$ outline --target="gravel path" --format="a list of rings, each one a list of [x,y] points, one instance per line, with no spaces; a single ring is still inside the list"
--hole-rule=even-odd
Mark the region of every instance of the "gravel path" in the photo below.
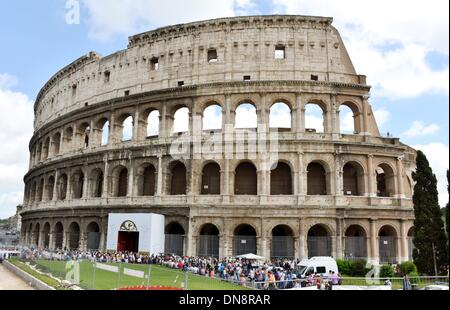
[[[13,273],[7,269],[1,264],[0,265],[0,290],[33,290],[33,288],[31,287],[21,279],[18,277]]]

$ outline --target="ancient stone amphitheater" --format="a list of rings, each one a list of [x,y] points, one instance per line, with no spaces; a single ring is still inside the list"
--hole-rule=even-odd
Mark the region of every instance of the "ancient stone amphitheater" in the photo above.
[[[376,262],[406,261],[411,254],[413,215],[411,174],[415,166],[415,151],[392,137],[383,137],[379,132],[369,100],[370,88],[364,75],[357,75],[338,31],[332,25],[332,17],[278,16],[224,18],[165,27],[129,37],[128,48],[103,58],[93,51],[58,71],[43,87],[36,98],[34,134],[30,142],[30,166],[25,178],[22,244],[50,248],[106,249],[109,213],[135,214],[155,213],[165,215],[165,252],[192,255],[223,257],[252,252],[267,257],[308,257],[327,254],[337,258],[366,258]],[[343,107],[349,108],[353,116],[353,132],[341,133]],[[309,108],[320,108],[321,125],[310,129],[307,120]],[[120,249],[136,250],[133,240],[125,240]],[[287,115],[275,122],[281,111],[287,111]],[[123,226],[136,228],[131,222]]]

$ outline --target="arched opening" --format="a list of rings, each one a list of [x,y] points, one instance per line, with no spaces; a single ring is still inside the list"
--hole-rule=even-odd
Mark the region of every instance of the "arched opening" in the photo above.
[[[235,170],[235,187],[234,189],[235,195],[257,195],[257,173],[256,168],[251,162],[245,162],[238,165]]]
[[[122,123],[122,140],[123,142],[130,141],[133,139],[133,117],[130,115],[126,115],[128,116],[122,116],[125,117]]]
[[[60,153],[61,135],[62,134],[58,132],[54,134],[52,138],[52,147],[51,154],[54,156],[59,155]]]
[[[357,134],[361,132],[361,120],[362,116],[359,111],[358,107],[354,103],[346,102],[341,104],[339,108],[339,112],[340,132],[343,134]]]
[[[107,118],[105,118],[103,118],[99,120],[97,124],[97,128],[99,131],[98,136],[99,134],[100,140],[100,146],[105,146],[109,144],[110,123]]]
[[[349,162],[344,165],[343,170],[343,187],[344,195],[355,196],[364,196],[364,173],[363,169],[359,163],[353,162]]]
[[[286,103],[282,102],[278,102],[274,104],[273,104],[270,109],[269,120],[269,124],[270,128],[277,128],[281,130],[287,130],[291,129],[292,125],[291,109],[290,108]]]
[[[307,242],[308,248],[308,257],[310,258],[316,256],[331,256],[332,252],[332,245],[331,238],[330,234],[325,226],[321,224],[318,224],[311,227],[308,232]]]
[[[63,140],[64,150],[70,150],[72,146],[73,134],[74,134],[73,129],[72,127],[67,127],[64,132]]]
[[[344,250],[345,259],[367,259],[367,244],[366,233],[363,227],[356,225],[352,225],[347,228],[345,235],[345,252]]]
[[[126,251],[135,253],[139,251],[139,237],[140,233],[135,223],[129,220],[125,220],[121,225],[118,233],[117,246],[117,251],[122,252],[126,252]]]
[[[246,254],[257,254],[256,238],[257,234],[255,229],[251,225],[245,224],[241,224],[235,228],[234,232],[233,243],[233,254],[234,256]]]
[[[90,250],[97,250],[99,249],[100,241],[100,230],[99,225],[95,222],[91,222],[87,227],[86,229],[87,233],[87,249]]]
[[[30,193],[30,203],[34,203],[36,200],[36,193],[37,185],[35,181],[34,181],[31,186]]]
[[[139,175],[138,183],[138,190],[139,196],[154,196],[155,194],[156,178],[156,170],[154,166],[150,164],[147,165],[141,168],[143,173]]]
[[[103,171],[99,168],[95,168],[91,173],[90,181],[91,185],[91,194],[90,196],[94,198],[98,198],[102,197],[103,193],[103,188],[104,176]]]
[[[204,166],[202,171],[202,175],[201,194],[204,195],[219,195],[220,193],[220,166],[216,163],[209,163]]]
[[[116,197],[126,197],[128,193],[128,169],[122,166],[116,168],[116,174],[117,176],[116,181],[117,179],[115,194]]]
[[[407,236],[408,246],[408,261],[413,261],[413,252],[415,247],[413,242],[415,229],[416,228],[412,227],[408,230]]]
[[[278,162],[273,168],[270,172],[270,195],[292,195],[293,191],[292,190],[292,178],[291,169],[289,165],[283,162]]]
[[[326,171],[322,164],[317,162],[313,162],[308,165],[307,170],[307,195],[327,195],[328,192],[327,187],[327,178]]]
[[[376,169],[377,194],[378,197],[392,197],[395,193],[395,178],[394,173],[392,169],[389,165],[385,164],[380,164]]]
[[[84,176],[83,172],[79,171],[76,171],[72,176],[72,180],[71,184],[72,190],[72,195],[73,199],[80,199],[83,197],[84,181]]]
[[[219,257],[219,230],[215,225],[211,224],[204,224],[201,228],[198,240],[197,251],[199,257]]]
[[[256,108],[253,104],[249,103],[242,103],[236,108],[235,115],[235,128],[238,129],[246,128],[249,129],[253,128],[257,128],[257,115]]]
[[[55,248],[58,249],[62,249],[63,247],[63,232],[64,234],[63,226],[61,222],[57,222],[55,226],[54,236],[55,238]]]
[[[176,162],[171,165],[171,171],[170,194],[173,195],[185,195],[186,193],[186,185],[187,187],[186,178],[186,168],[184,164],[180,162]]]
[[[53,195],[55,183],[55,178],[52,176],[50,176],[47,181],[45,193],[45,200],[49,201],[53,200]]]
[[[158,110],[152,110],[148,115],[147,119],[147,123],[146,130],[147,128],[146,135],[148,137],[155,137],[159,135],[159,122],[160,114]]]
[[[42,146],[43,148],[42,143],[41,141],[38,145],[37,150],[37,161],[40,162],[42,161]]]
[[[32,236],[33,232],[32,227],[32,222],[31,224],[30,222],[29,227],[27,231],[27,244],[31,246],[32,246],[33,239]]]
[[[69,249],[72,250],[76,250],[79,248],[80,234],[80,229],[79,225],[75,222],[72,222],[69,226],[69,243],[68,241]]]
[[[33,237],[34,235],[33,246],[34,244],[37,248],[39,246],[40,238],[40,224],[38,223],[36,223],[34,230]]]
[[[61,200],[65,200],[67,195],[67,192],[68,178],[66,174],[62,174],[59,178],[58,185],[58,199]]]
[[[44,179],[41,179],[38,184],[37,191],[37,202],[41,202],[43,199],[44,183]]]
[[[396,245],[397,234],[396,230],[392,226],[386,225],[379,230],[379,257],[380,263],[397,263],[397,243]]]
[[[50,246],[50,225],[47,221],[44,225],[43,230],[43,247],[44,249],[48,249]]]
[[[89,147],[90,145],[90,138],[91,128],[89,124],[90,123],[85,122],[79,125],[77,134],[79,138],[78,138],[80,142],[79,144],[82,149],[85,149]]]
[[[205,108],[203,112],[202,129],[210,131],[215,130],[221,130],[222,128],[222,108],[220,105],[216,104],[212,104]]]
[[[165,253],[168,253],[177,255],[182,256],[184,252],[184,239],[185,231],[183,227],[177,222],[171,222],[170,224],[166,225],[165,230]]]
[[[293,259],[295,255],[294,238],[294,234],[292,230],[289,226],[285,225],[278,225],[272,229],[272,230],[271,258],[286,258]]]
[[[325,112],[323,108],[318,104],[314,103],[307,103],[305,107],[305,131],[307,132],[318,133],[323,133],[325,130]]]
[[[44,160],[49,158],[50,141],[50,139],[48,136],[45,140],[44,144],[43,145],[42,153],[42,157]]]
[[[181,107],[174,113],[173,132],[174,133],[178,133],[189,132],[189,109],[186,107]]]

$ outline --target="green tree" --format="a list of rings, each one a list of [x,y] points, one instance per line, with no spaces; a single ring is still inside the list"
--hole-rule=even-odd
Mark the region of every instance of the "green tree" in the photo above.
[[[446,224],[447,238],[449,238],[449,202],[448,202],[445,208],[445,220]],[[448,184],[447,187],[449,195],[450,195],[450,172],[448,169],[447,171],[447,180]]]
[[[441,214],[441,210],[438,201],[437,180],[424,153],[417,150],[416,170],[413,174],[413,178],[416,183],[414,187],[413,201],[415,217],[414,224],[415,229],[413,241],[415,248],[413,251],[413,259],[420,273],[430,274],[437,274],[443,272],[448,263],[447,238]]]

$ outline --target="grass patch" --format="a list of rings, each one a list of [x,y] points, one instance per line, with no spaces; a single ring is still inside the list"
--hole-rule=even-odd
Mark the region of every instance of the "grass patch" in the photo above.
[[[23,262],[20,261],[16,259],[11,259],[7,261],[9,262],[23,271],[38,279],[48,285],[52,287],[57,288],[60,286],[60,283],[56,280],[51,277],[48,276],[40,273],[33,269],[29,266]]]
[[[143,285],[144,286],[169,286],[182,288],[186,288],[187,283],[187,290],[244,290],[248,288],[231,283],[189,273],[185,273],[179,270],[171,269],[157,265],[148,265],[109,263],[105,265],[116,266],[120,268],[120,273],[117,273],[96,268],[94,272],[93,263],[84,261],[79,263],[79,286],[85,289],[106,290],[116,289],[122,287]],[[54,276],[60,279],[66,279],[66,269],[65,271],[66,262],[60,261],[38,260],[36,267],[45,272],[49,272]],[[124,274],[125,268],[144,272],[146,278],[139,278]],[[147,280],[147,276],[150,270],[150,281]]]

